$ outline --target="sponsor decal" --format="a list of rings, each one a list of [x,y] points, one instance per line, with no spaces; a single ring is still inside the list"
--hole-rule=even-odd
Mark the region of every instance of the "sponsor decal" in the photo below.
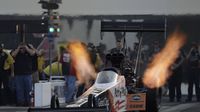
[[[125,87],[120,87],[122,88],[115,88],[114,91],[115,97],[119,97],[126,96],[127,95],[127,91]]]
[[[126,100],[127,98],[127,103],[126,110],[129,111],[144,110],[146,110],[146,93],[140,93],[136,94],[128,94]]]
[[[117,100],[115,103],[115,110],[120,110],[125,107],[125,100]]]
[[[132,100],[133,101],[140,101],[141,99],[140,95],[133,95]]]

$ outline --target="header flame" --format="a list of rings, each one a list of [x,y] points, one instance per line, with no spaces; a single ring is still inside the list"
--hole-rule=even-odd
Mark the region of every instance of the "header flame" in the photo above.
[[[96,77],[96,75],[94,67],[91,63],[89,54],[85,45],[82,43],[78,41],[74,41],[69,43],[69,50],[71,54],[72,60],[72,62],[75,68],[77,77],[80,83],[86,83],[84,84],[89,85],[89,83],[91,79],[95,79]]]
[[[169,37],[164,48],[158,53],[154,56],[152,62],[150,63],[145,71],[144,75],[143,80],[144,85],[150,88],[158,88],[164,85],[171,74],[171,72],[170,68],[175,61],[178,56],[180,51],[179,51],[182,46],[184,45],[186,38],[186,36],[185,35],[181,33],[176,31],[170,36]]]

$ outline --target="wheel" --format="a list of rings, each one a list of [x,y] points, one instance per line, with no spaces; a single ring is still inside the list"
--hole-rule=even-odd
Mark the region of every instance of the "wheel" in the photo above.
[[[58,97],[54,95],[51,97],[51,102],[50,107],[54,109],[55,108],[59,108],[60,107]]]
[[[88,107],[96,107],[96,103],[95,96],[93,94],[89,94],[88,97]]]
[[[58,96],[56,96],[55,101],[56,99],[55,104],[56,102],[56,107],[59,108],[60,108],[60,106]]]
[[[56,99],[55,101],[55,96],[54,94],[51,98],[51,102],[50,106],[53,110],[56,106],[55,103]]]

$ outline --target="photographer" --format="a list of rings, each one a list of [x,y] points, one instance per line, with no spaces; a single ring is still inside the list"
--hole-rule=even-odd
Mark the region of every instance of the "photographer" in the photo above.
[[[88,44],[88,52],[89,52],[92,65],[94,65],[96,71],[99,71],[101,68],[103,64],[103,63],[100,57],[99,52],[96,46],[93,45],[95,44],[89,43]]]
[[[91,62],[94,66],[97,58],[97,52],[96,48],[93,43],[88,43],[88,47],[87,45],[89,53],[90,54]]]
[[[193,42],[190,50],[189,53],[186,58],[187,58],[188,62],[188,75],[187,73],[188,77],[188,98],[186,100],[187,102],[191,102],[192,101],[193,93],[193,85],[195,85],[195,89],[196,99],[199,103],[200,101],[200,88],[199,84],[200,86],[199,73],[199,68],[200,54],[198,50],[198,46],[197,43],[194,42],[194,44]]]
[[[110,66],[109,65],[111,62],[111,66],[120,69],[118,70],[122,70],[122,65],[125,59],[125,49],[123,47],[122,41],[121,40],[117,40],[116,43],[116,47],[111,49],[107,55],[106,56],[106,66]]]
[[[30,98],[31,98],[29,93],[31,92],[32,88],[32,75],[31,77],[32,69],[32,57],[35,53],[35,51],[33,49],[29,48],[27,44],[23,43],[20,43],[19,45],[11,54],[15,60],[14,67],[14,71],[16,82],[16,92],[17,102],[17,106],[30,106]]]

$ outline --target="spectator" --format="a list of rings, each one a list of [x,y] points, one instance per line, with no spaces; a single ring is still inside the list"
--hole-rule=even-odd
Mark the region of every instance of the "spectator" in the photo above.
[[[154,41],[150,49],[149,58],[148,58],[150,62],[152,61],[155,55],[159,52],[160,52],[161,48],[160,43],[159,45],[159,41],[155,40]],[[157,89],[157,93],[156,93],[158,96],[158,101],[161,102],[162,96],[163,91],[162,90],[163,87],[165,88],[165,86],[164,86],[162,87],[161,87]]]
[[[132,66],[136,67],[135,66],[136,60],[137,58],[137,56],[138,52],[137,54],[139,45],[138,43],[134,43],[133,45],[133,49],[130,53],[130,59]]]
[[[33,56],[32,57],[32,74],[33,84],[37,83],[39,80],[38,66],[38,62],[37,58],[38,60],[39,51],[33,47],[34,46],[30,44],[26,45],[35,52]]]
[[[9,96],[5,98],[7,98],[7,103],[13,105],[17,104],[16,103],[16,96],[15,98],[16,94],[15,89],[14,72],[14,60],[10,53],[6,51],[5,52],[7,53],[8,57],[6,60],[4,64],[5,76],[9,76],[9,85],[8,85],[9,87],[6,93],[6,95]]]
[[[103,62],[102,61],[99,53],[96,46],[95,46],[91,43],[89,43],[88,46],[87,46],[91,61],[91,63],[94,67],[96,71],[100,71],[101,67],[103,66]]]
[[[43,79],[49,79],[50,77],[50,75],[54,75],[54,76],[57,75],[62,72],[62,66],[61,68],[62,64],[60,62],[56,61],[57,62],[53,62],[51,65],[51,74],[50,73],[50,65],[46,66],[43,70],[42,76],[43,74]]]
[[[182,51],[179,54],[179,56],[175,62],[172,66],[172,69],[173,73],[172,75],[169,79],[169,94],[170,102],[174,102],[175,95],[176,93],[176,98],[177,102],[180,102],[181,100],[182,95],[181,90],[181,85],[183,72],[182,65],[183,62],[185,57]]]
[[[76,88],[76,76],[74,67],[72,66],[71,57],[68,47],[67,45],[67,48],[61,47],[60,50],[61,54],[60,52],[61,56],[60,57],[60,62],[62,65],[62,73],[65,77],[66,83],[65,101],[67,103],[71,102],[72,100],[73,102],[73,98],[75,94]]]
[[[38,65],[38,68],[39,80],[44,80],[45,78],[44,74],[43,76],[43,71],[45,67],[45,62],[44,55],[44,51],[42,48],[40,51],[39,49],[37,61]]]
[[[0,88],[1,98],[1,104],[7,105],[6,104],[10,103],[9,100],[10,102],[9,95],[10,97],[9,93],[10,94],[9,90],[10,92],[9,85],[9,76],[12,75],[10,76],[14,77],[13,70],[13,65],[14,61],[12,57],[7,52],[3,50],[3,44],[1,44],[0,47],[0,86],[1,90]],[[10,70],[12,70],[12,74],[11,72]],[[3,88],[2,90],[2,86],[3,84]],[[4,93],[6,94],[3,94]]]
[[[17,102],[17,106],[30,106],[30,97],[31,99],[30,93],[32,89],[32,75],[31,77],[32,69],[32,57],[35,53],[35,51],[33,49],[29,48],[27,44],[23,43],[20,43],[18,47],[13,51],[11,55],[13,56],[15,60],[14,67],[15,68],[14,70],[16,82],[16,92]]]
[[[124,60],[125,56],[125,48],[124,50],[122,42],[121,40],[117,40],[116,43],[116,47],[110,50],[108,54],[106,56],[106,66],[110,66],[111,63],[111,66],[117,68],[122,71],[122,65],[125,59]]]
[[[195,89],[197,101],[200,101],[200,85],[198,84],[200,84],[199,80],[200,82],[199,77],[199,68],[200,54],[198,50],[198,45],[195,43],[193,43],[189,53],[187,57],[188,61],[188,69],[189,67],[188,74],[188,84],[189,82],[188,89],[188,98],[185,100],[188,102],[192,101],[193,91],[193,84],[195,84]]]
[[[96,47],[98,54],[99,52],[100,59],[101,59],[103,64],[101,68],[104,68],[102,67],[106,65],[104,65],[105,63],[105,57],[106,45],[102,43],[99,43],[99,46]]]
[[[154,41],[152,47],[151,49],[150,47],[150,58],[149,56],[150,60],[155,56],[153,55],[157,54],[161,49],[161,47],[158,41]]]

